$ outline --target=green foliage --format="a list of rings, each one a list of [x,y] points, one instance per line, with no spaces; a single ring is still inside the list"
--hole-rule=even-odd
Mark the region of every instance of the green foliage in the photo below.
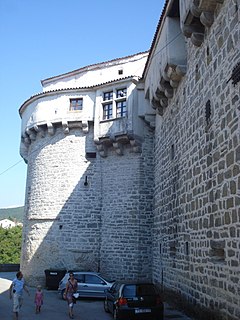
[[[18,226],[9,229],[5,229],[0,227],[0,264],[6,264],[11,263],[16,264],[20,263],[21,244],[22,238],[22,227]]]

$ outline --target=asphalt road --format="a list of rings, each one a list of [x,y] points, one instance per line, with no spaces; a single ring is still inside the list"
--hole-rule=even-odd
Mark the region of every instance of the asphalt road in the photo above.
[[[35,288],[28,287],[30,294],[30,298],[24,290],[24,299],[22,308],[19,314],[19,320],[41,320],[64,320],[69,319],[68,314],[68,309],[66,301],[59,299],[57,291],[44,290],[44,302],[40,314],[35,314],[35,307],[34,302]],[[74,307],[74,320],[108,320],[113,319],[111,315],[106,313],[103,308],[103,300],[83,299],[77,301],[76,305]],[[0,320],[9,320],[13,319],[12,306],[12,300],[9,299],[9,289],[11,282],[15,276],[15,272],[0,272]],[[165,319],[178,320],[191,320],[191,319],[179,311],[172,309],[169,305],[165,304]]]

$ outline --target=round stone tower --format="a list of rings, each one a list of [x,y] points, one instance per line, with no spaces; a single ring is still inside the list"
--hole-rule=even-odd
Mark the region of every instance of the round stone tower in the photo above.
[[[21,264],[21,268],[30,283],[44,282],[44,269],[75,269],[99,271],[110,277],[119,278],[125,277],[142,278],[150,278],[151,247],[152,199],[153,178],[152,161],[153,128],[154,118],[152,110],[144,98],[144,90],[139,80],[149,53],[140,54],[85,67],[65,74],[42,81],[43,92],[32,97],[21,106],[20,113],[22,120],[22,136],[20,152],[28,166]]]

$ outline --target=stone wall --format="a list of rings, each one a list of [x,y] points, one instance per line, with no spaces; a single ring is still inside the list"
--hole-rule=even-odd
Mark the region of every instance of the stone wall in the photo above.
[[[142,153],[133,153],[130,148],[126,146],[124,150],[124,155],[116,158],[116,152],[109,152],[109,157],[101,159],[101,171],[103,176],[102,183],[103,196],[102,201],[102,227],[101,270],[115,279],[134,278],[151,279],[151,250],[152,246],[151,237],[152,220],[153,178],[153,155],[152,151],[153,145],[153,133],[147,127],[143,127],[144,133],[144,142],[142,146]]]
[[[153,155],[151,151],[153,147],[153,133],[143,122],[143,129],[145,137],[141,152],[137,153],[133,151],[131,146],[127,144],[123,147],[123,155],[118,155],[114,148],[109,148],[107,158],[102,158],[97,151],[93,141],[93,126],[89,126],[89,131],[86,135],[80,128],[72,128],[67,135],[63,132],[62,126],[55,127],[54,134],[50,136],[47,132],[44,136],[37,134],[35,141],[31,143],[28,155],[27,200],[25,206],[25,215],[21,264],[21,268],[29,284],[44,283],[44,269],[71,269],[100,271],[110,278],[151,278],[151,243],[153,174],[152,167]],[[95,151],[95,157],[87,158],[86,149]]]
[[[240,60],[239,43],[239,10],[236,1],[226,1],[216,10],[214,24],[206,31],[203,44],[199,48],[193,45],[189,39],[187,43],[187,72],[175,93],[162,117],[156,117],[155,181],[155,202],[153,236],[153,279],[163,287],[175,293],[191,305],[212,311],[216,315],[216,319],[232,319],[236,320],[240,318],[240,258],[239,254],[240,244],[239,238],[240,232],[240,132],[239,83],[234,86],[229,80],[234,66]]]

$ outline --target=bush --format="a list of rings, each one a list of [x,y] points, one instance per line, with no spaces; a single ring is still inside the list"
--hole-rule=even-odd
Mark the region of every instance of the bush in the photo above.
[[[22,227],[18,226],[8,229],[4,229],[0,227],[0,264],[4,264],[8,263],[19,264],[20,262],[21,249],[22,233]]]

